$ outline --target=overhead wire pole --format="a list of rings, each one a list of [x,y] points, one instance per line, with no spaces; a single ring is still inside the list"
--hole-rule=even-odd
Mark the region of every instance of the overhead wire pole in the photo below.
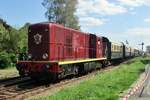
[[[142,42],[141,46],[142,44],[142,52],[143,50],[144,43]]]
[[[144,43],[143,41],[141,44],[138,44],[142,46],[142,54],[144,51],[143,52]]]
[[[138,44],[142,46],[142,52],[143,50],[144,42],[140,43],[142,44]]]
[[[126,41],[125,41],[128,46],[129,44],[128,40],[127,39]]]

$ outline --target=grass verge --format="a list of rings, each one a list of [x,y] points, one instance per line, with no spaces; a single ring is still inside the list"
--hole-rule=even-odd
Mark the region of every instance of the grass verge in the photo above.
[[[119,95],[125,90],[127,90],[134,81],[139,77],[140,73],[144,71],[144,67],[148,60],[149,61],[150,61],[150,57],[147,57],[143,58],[139,57],[131,60],[132,63],[122,64],[117,68],[106,72],[98,72],[92,79],[85,81],[81,82],[81,83],[69,88],[66,88],[62,90],[51,96],[43,97],[37,99],[41,100],[115,100],[119,99]]]

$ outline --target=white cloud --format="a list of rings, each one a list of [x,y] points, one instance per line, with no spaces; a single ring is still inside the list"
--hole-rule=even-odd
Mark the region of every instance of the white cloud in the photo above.
[[[79,18],[79,20],[82,28],[82,26],[96,26],[104,24],[109,21],[107,19],[107,21],[102,18],[101,19],[96,16],[99,16],[103,17],[109,15],[114,15],[124,13],[128,12],[127,11],[127,9],[119,5],[114,4],[116,3],[111,3],[107,1],[109,0],[78,0],[77,10],[76,14]]]
[[[146,45],[150,45],[150,28],[146,27],[139,27],[135,28],[132,28],[127,30],[125,33],[127,36],[131,36],[129,38],[132,42],[135,41],[134,44],[135,45],[140,44],[138,43],[144,42],[146,47]]]
[[[114,0],[78,0],[78,3],[76,15],[79,17],[79,21],[82,29],[83,28],[85,30],[95,31],[93,27],[103,25],[109,22],[109,19],[106,18],[109,18],[111,16],[121,14],[126,14],[126,13],[134,15],[138,12],[135,12],[135,8],[143,6],[150,6],[150,0]],[[113,33],[110,31],[114,31],[113,30],[109,30],[110,32],[106,32],[107,33],[111,33],[113,34],[104,34],[107,36],[111,38],[111,37],[115,38],[116,36],[116,40],[120,40],[124,41],[127,40],[131,41],[131,45],[135,46],[139,46],[137,44],[141,43],[142,41],[145,42],[146,45],[149,45],[150,43],[150,28],[146,27],[134,27],[136,28],[131,28],[129,29],[125,32],[120,32],[125,34],[119,34]],[[150,18],[148,18],[143,21],[145,22],[150,22]],[[99,30],[100,32],[102,31],[100,30]],[[94,30],[91,30],[92,29]]]
[[[81,16],[85,16],[89,14],[93,14],[104,15],[113,15],[127,12],[126,8],[122,7],[124,6],[117,5],[113,3],[111,3],[106,0],[93,0],[95,1],[89,0],[78,0],[78,4],[77,9],[78,7],[77,12],[77,14]]]
[[[102,18],[106,16],[110,16],[120,14],[128,13],[132,15],[134,15],[137,13],[134,10],[134,8],[142,6],[149,5],[150,7],[150,0],[115,0],[112,2],[111,2],[108,0],[78,0],[77,10],[76,14],[79,18],[79,20],[82,28],[82,23],[84,18],[85,19],[84,21],[84,25],[86,25],[93,26],[94,24],[99,25],[101,25],[105,23],[106,22],[102,19],[95,18],[98,16],[101,16]],[[149,19],[147,19],[143,21],[148,22],[149,22]],[[90,20],[86,20],[89,19],[90,16]],[[87,21],[87,24],[85,24],[86,22]],[[93,20],[96,19],[95,21]],[[92,22],[91,24],[89,23]]]
[[[138,28],[134,28],[128,29],[126,33],[130,34],[131,35],[139,36],[143,37],[150,38],[150,28],[146,28],[140,27]]]
[[[127,9],[122,6],[114,4],[115,3],[111,3],[106,0],[97,0],[95,3],[95,8],[96,6],[98,10],[99,8],[100,13],[104,14],[105,15],[113,15],[122,13],[126,13],[127,11]]]
[[[87,17],[83,18],[85,17],[79,19],[79,21],[80,21],[82,25],[87,26],[91,26],[92,27],[102,25],[106,23],[107,21],[108,20],[96,18],[92,17]]]
[[[150,18],[147,18],[143,20],[145,21],[143,22],[150,23]]]
[[[116,0],[118,1],[123,5],[133,7],[137,7],[145,5],[149,5],[150,1],[150,0]]]

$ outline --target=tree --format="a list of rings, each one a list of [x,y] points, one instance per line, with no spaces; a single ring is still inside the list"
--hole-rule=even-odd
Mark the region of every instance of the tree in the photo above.
[[[44,0],[42,4],[47,10],[45,14],[49,21],[51,22],[60,23],[58,24],[63,24],[67,27],[73,28],[76,29],[80,29],[80,26],[78,24],[78,19],[76,15],[74,14],[76,10],[77,0]]]
[[[4,21],[1,19],[0,22],[0,45],[1,43],[0,49],[0,53],[2,51],[6,51],[8,53],[15,53],[17,51],[18,47],[19,40],[20,42],[21,40],[22,39],[18,38],[20,34],[21,33],[17,32],[19,31],[9,25]]]
[[[25,24],[22,28],[18,29],[18,30],[7,24],[4,20],[0,18],[0,68],[5,68],[10,66],[14,66],[17,58],[18,58],[17,54],[20,53],[18,54],[22,53],[20,54],[25,54],[27,50],[27,32],[29,31],[27,31],[30,24],[28,23]]]
[[[18,38],[18,34],[17,30],[13,28],[9,25],[2,19],[0,19],[0,68],[7,68],[5,67],[13,66],[16,60],[16,56],[15,54],[16,52],[19,39]]]
[[[16,48],[16,43],[18,39],[17,38],[17,30],[13,28],[9,25],[3,20],[1,18],[0,23],[0,45],[1,43],[0,51],[6,50],[4,51],[9,52],[13,52]]]
[[[27,49],[28,47],[27,48],[28,44],[27,46],[28,35],[27,37],[28,32],[28,28],[30,24],[31,23],[26,23],[25,25],[18,30],[19,34],[19,37],[20,41],[18,41],[18,48],[20,52],[25,52],[26,51],[25,48]]]

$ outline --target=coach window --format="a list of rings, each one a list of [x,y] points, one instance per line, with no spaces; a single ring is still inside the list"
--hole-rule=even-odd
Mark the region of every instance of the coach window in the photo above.
[[[119,50],[119,46],[117,46],[117,52]]]
[[[115,44],[115,51],[117,51],[117,46]]]

